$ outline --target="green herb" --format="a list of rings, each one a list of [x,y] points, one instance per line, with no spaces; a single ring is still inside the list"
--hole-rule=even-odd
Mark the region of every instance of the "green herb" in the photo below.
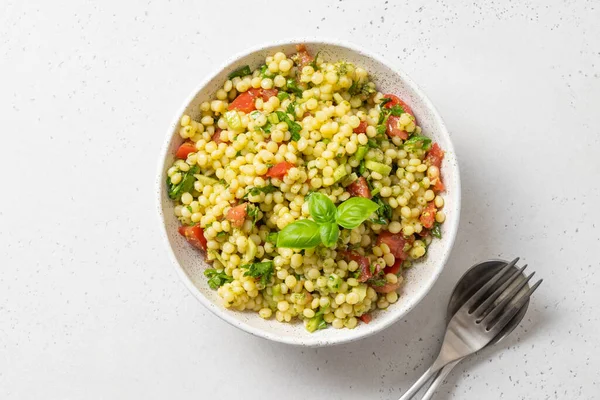
[[[431,234],[435,237],[441,239],[442,237],[441,229],[441,225],[437,222],[435,222],[431,230]]]
[[[357,150],[355,154],[355,156],[356,160],[360,161],[363,160],[369,149],[369,146],[365,145],[360,145]]]
[[[299,96],[302,96],[303,91],[298,85],[296,81],[292,79],[288,79],[286,83],[286,91],[289,92],[293,93]]]
[[[373,139],[368,139],[368,147],[373,148],[378,148],[379,146],[375,140]]]
[[[228,79],[232,79],[236,77],[242,77],[253,74],[252,73],[252,72],[248,64],[234,71],[228,75]]]
[[[317,64],[317,60],[320,53],[321,52],[317,52],[317,53],[314,58],[308,65],[311,65],[309,66],[313,67],[314,71],[318,71],[319,69],[318,65]]]
[[[366,161],[362,160],[361,161],[358,168],[359,175],[363,175],[365,172],[366,171],[365,162]]]
[[[386,106],[385,105],[389,102],[393,100],[390,98],[384,97],[379,104],[380,107]]]
[[[274,265],[272,261],[262,262],[243,265],[242,264],[241,268],[249,270],[244,273],[244,276],[249,276],[255,278],[260,278],[260,282],[264,287],[269,283],[274,270]]]
[[[176,185],[172,185],[170,178],[167,178],[167,184],[169,196],[172,199],[176,200],[180,199],[182,194],[186,192],[191,192],[194,187],[194,183],[195,179],[194,174],[197,174],[199,172],[199,168],[196,164],[188,170],[188,171],[184,173],[180,182]]]
[[[333,222],[327,222],[329,223],[324,223],[320,225],[320,236],[322,244],[327,247],[331,247],[331,248],[335,246],[338,240],[340,232],[339,228],[337,223]]]
[[[259,219],[259,208],[255,206],[249,204],[247,207],[247,215],[251,218],[253,226],[254,226]]]
[[[267,235],[266,240],[267,242],[275,244],[277,241],[278,233],[276,232],[272,232]]]
[[[294,102],[290,102],[286,109],[286,113],[290,114],[295,115],[295,104]],[[283,93],[285,93],[284,91]]]
[[[259,72],[261,78],[273,78],[275,75],[269,71],[268,66],[265,64],[264,64],[260,67]]]
[[[227,232],[223,231],[219,232],[218,232],[216,236],[218,238],[227,236]]]
[[[394,105],[393,107],[389,108],[391,115],[397,116],[401,116],[405,111],[402,107],[398,105]]]
[[[416,135],[405,141],[403,145],[405,150],[411,152],[417,149],[430,150],[432,140],[426,136]]]
[[[237,151],[236,153],[236,157],[238,157],[242,154],[241,151]]]
[[[386,285],[387,283],[387,279],[386,281],[385,277],[380,276],[376,276],[367,280],[367,282],[370,286],[381,287]]]
[[[269,134],[271,133],[272,125],[270,122],[267,122],[262,129],[263,129],[263,131]]]
[[[353,229],[357,227],[369,217],[374,212],[380,207],[377,204],[368,199],[360,197],[353,197],[343,202],[337,209],[336,221],[339,225],[347,229]]]
[[[360,83],[359,85],[358,79],[354,81],[348,90],[349,94],[353,95],[353,96],[359,93],[361,90]]]
[[[387,131],[387,127],[386,124],[381,124],[376,126],[376,131],[377,135],[385,135]]]
[[[209,278],[208,280],[208,284],[211,289],[216,289],[226,283],[229,283],[233,281],[233,277],[229,276],[222,270],[217,270],[213,268],[209,268],[204,271],[204,275]]]
[[[340,62],[338,66],[337,67],[337,71],[339,75],[343,75],[347,74],[348,70],[348,64],[344,62]]]
[[[292,248],[298,248],[303,249],[316,247],[321,242],[319,226],[315,221],[305,219],[294,222],[288,225],[282,230],[279,233],[277,239],[277,247]]]
[[[334,204],[329,197],[323,194],[318,192],[313,192],[309,197],[309,205],[308,205],[310,214],[314,221],[318,223],[329,223],[335,221],[336,213],[336,208]]]
[[[249,189],[249,190],[243,198],[243,199],[247,199],[249,195],[256,196],[260,194],[261,193],[266,193],[264,194],[272,193],[278,190],[278,188],[271,184],[269,184],[263,187],[253,187]]]
[[[300,135],[301,129],[302,131],[302,126],[298,123],[292,120],[291,119],[287,114],[282,111],[276,111],[275,113],[280,121],[281,121],[285,122],[288,126],[288,128],[291,133],[291,139],[295,141],[299,140],[301,136]]]
[[[277,95],[277,98],[282,102],[290,97],[289,94],[283,91],[279,91]]]
[[[384,201],[380,196],[373,195],[373,201],[377,203],[379,207],[376,212],[376,217],[371,219],[371,222],[382,225],[386,225],[391,221],[392,217],[392,210],[391,206]]]

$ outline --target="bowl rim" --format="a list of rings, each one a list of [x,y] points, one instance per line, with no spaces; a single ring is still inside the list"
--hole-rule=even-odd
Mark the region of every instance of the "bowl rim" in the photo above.
[[[438,111],[420,87],[401,69],[394,63],[377,54],[371,52],[358,45],[342,40],[323,37],[293,37],[272,41],[263,42],[237,53],[219,65],[198,84],[184,100],[183,104],[177,108],[177,112],[168,125],[166,138],[163,143],[158,164],[158,171],[156,175],[156,194],[158,217],[163,239],[166,243],[173,266],[182,282],[197,300],[215,315],[235,327],[258,337],[286,344],[309,347],[321,347],[349,343],[370,336],[387,328],[395,323],[414,309],[430,291],[440,276],[452,251],[458,230],[460,220],[461,202],[461,188],[459,164],[453,144],[446,126]],[[271,47],[302,43],[330,45],[343,47],[372,59],[386,66],[395,72],[400,78],[420,99],[431,113],[435,122],[440,128],[440,134],[447,139],[446,151],[454,154],[456,160],[452,168],[455,169],[455,207],[454,212],[456,222],[445,235],[448,251],[444,252],[438,268],[434,272],[425,282],[423,286],[411,300],[411,304],[404,310],[376,327],[363,330],[355,330],[353,334],[338,338],[334,337],[320,337],[308,338],[278,335],[250,325],[238,320],[226,309],[216,305],[203,295],[196,287],[177,259],[169,240],[164,213],[162,207],[162,192],[164,188],[164,182],[166,162],[168,156],[174,128],[189,105],[209,82],[225,69],[233,65],[241,59],[254,53]]]

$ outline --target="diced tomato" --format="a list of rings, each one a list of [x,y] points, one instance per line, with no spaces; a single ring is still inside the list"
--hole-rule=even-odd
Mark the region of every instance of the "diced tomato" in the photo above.
[[[435,167],[441,168],[441,164],[444,157],[444,152],[437,143],[434,143],[431,148],[428,152],[425,158],[425,163],[431,166],[437,166]]]
[[[207,249],[207,241],[204,236],[204,232],[202,228],[198,225],[192,226],[180,226],[178,230],[181,235],[185,237],[190,244],[199,249],[206,251]]]
[[[233,110],[241,111],[247,114],[255,110],[256,109],[255,104],[255,96],[249,91],[240,94],[230,103],[228,109]]]
[[[441,192],[445,190],[445,186],[444,184],[441,176],[439,176],[435,181],[433,188],[434,191],[437,192]]]
[[[377,241],[378,246],[384,243],[390,248],[390,253],[393,254],[396,260],[404,260],[408,257],[404,252],[404,247],[406,243],[404,236],[400,233],[395,234],[388,231],[384,231],[379,234]]]
[[[355,133],[366,133],[366,129],[368,125],[366,121],[361,121],[358,127],[354,128],[353,131]]]
[[[274,88],[270,89],[260,89],[259,96],[262,97],[263,101],[268,101],[271,97],[276,96],[277,96],[278,92],[278,90]]]
[[[194,143],[190,141],[186,141],[179,147],[176,153],[176,157],[180,159],[186,159],[189,154],[197,151]]]
[[[402,140],[406,140],[409,136],[407,132],[399,128],[399,116],[390,115],[387,120],[386,132],[389,137],[399,136]]]
[[[308,52],[306,48],[306,45],[302,44],[296,45],[296,46],[298,61],[298,67],[299,71],[301,71],[303,67],[311,63],[314,59]]]
[[[420,221],[424,228],[431,229],[435,221],[436,209],[435,205],[433,202],[429,202],[426,208],[422,213],[420,217]]]
[[[372,318],[371,314],[367,313],[360,315],[359,318],[362,322],[363,322],[367,324],[372,320]]]
[[[361,177],[352,183],[347,187],[347,191],[353,196],[358,197],[362,197],[370,199],[372,198],[371,192],[365,178],[361,176]]]
[[[395,291],[400,287],[401,283],[399,280],[398,282],[391,284],[393,283],[386,283],[385,285],[381,286],[371,286],[376,292],[381,293],[389,293]]]
[[[277,164],[270,168],[269,169],[266,174],[267,177],[282,179],[287,173],[291,168],[295,166],[294,164],[284,161]]]
[[[360,275],[358,279],[356,279],[360,282],[365,282],[373,276],[370,270],[370,262],[368,258],[359,254],[358,252],[352,250],[350,251],[341,251],[342,257],[349,261],[354,261],[358,263],[360,270]]]
[[[406,103],[402,100],[396,96],[392,94],[386,94],[382,97],[392,99],[383,106],[386,108],[391,108],[396,105],[399,105],[406,112],[415,117],[411,107]]]
[[[385,274],[391,273],[392,274],[397,275],[400,271],[403,260],[399,259],[398,258],[392,266],[389,266],[384,269]]]
[[[226,219],[229,220],[234,227],[240,228],[243,224],[246,218],[247,212],[247,203],[243,203],[241,204],[230,208],[226,215]]]
[[[221,134],[222,130],[221,128],[217,128],[211,138],[211,140],[218,144],[226,142],[221,139]]]

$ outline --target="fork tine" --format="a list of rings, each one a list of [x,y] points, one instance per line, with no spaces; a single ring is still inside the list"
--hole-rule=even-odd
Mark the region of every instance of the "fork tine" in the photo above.
[[[485,293],[505,275],[518,261],[519,256],[509,263],[504,267],[472,296],[466,302],[461,308],[468,311],[472,309],[475,304],[483,297]]]
[[[519,294],[522,289],[530,280],[535,274],[535,272],[533,272],[515,287],[508,291],[508,292],[503,300],[495,306],[492,309],[480,322],[487,326],[489,324],[500,314],[509,302],[510,302]]]
[[[511,306],[509,310],[502,315],[494,325],[494,326],[489,329],[494,335],[498,334],[510,321],[519,311],[527,302],[533,293],[539,286],[542,283],[543,279],[538,280],[525,294],[521,296],[515,304]],[[532,273],[530,277],[533,275]]]
[[[527,266],[527,264],[515,272],[514,272],[489,296],[481,303],[473,313],[476,317],[480,317],[484,315],[486,310],[502,295],[505,291],[523,272]]]

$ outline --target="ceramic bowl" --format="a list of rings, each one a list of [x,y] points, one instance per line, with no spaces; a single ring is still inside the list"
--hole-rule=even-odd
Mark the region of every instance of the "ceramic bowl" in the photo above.
[[[160,155],[159,172],[157,178],[158,211],[163,232],[177,272],[185,285],[198,300],[213,313],[232,325],[252,334],[271,340],[289,344],[307,346],[325,346],[353,341],[381,331],[403,317],[427,294],[440,274],[450,253],[458,227],[460,207],[460,186],[458,162],[447,130],[441,118],[429,100],[411,79],[394,64],[358,46],[337,41],[309,40],[280,42],[253,49],[235,57],[201,82],[192,92],[177,112],[166,133],[166,143]],[[200,253],[190,246],[177,231],[179,224],[173,212],[174,206],[166,193],[166,172],[173,161],[173,153],[183,141],[178,134],[178,123],[183,114],[198,116],[198,105],[202,102],[211,99],[227,78],[228,73],[248,63],[253,69],[264,63],[265,56],[281,51],[287,54],[293,54],[297,43],[305,43],[312,54],[319,52],[324,59],[333,61],[346,60],[364,68],[369,72],[380,92],[396,94],[411,106],[424,133],[438,143],[447,152],[441,169],[446,187],[445,204],[446,221],[442,226],[442,239],[433,241],[426,257],[407,271],[398,302],[392,305],[386,310],[373,312],[373,320],[368,324],[361,323],[354,329],[335,329],[331,327],[312,333],[306,332],[303,323],[279,323],[275,319],[264,320],[254,312],[238,312],[224,308],[216,291],[209,288],[202,272],[207,266]]]

